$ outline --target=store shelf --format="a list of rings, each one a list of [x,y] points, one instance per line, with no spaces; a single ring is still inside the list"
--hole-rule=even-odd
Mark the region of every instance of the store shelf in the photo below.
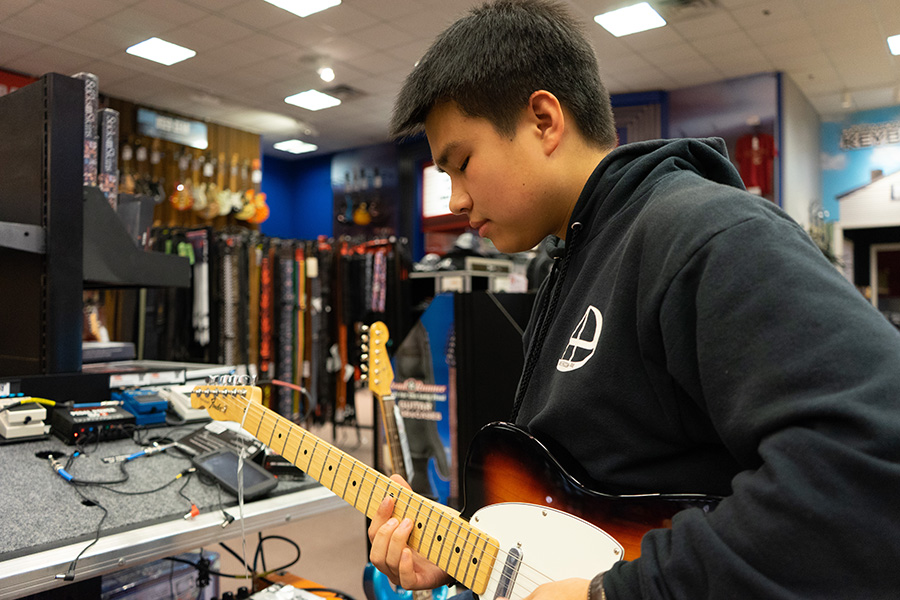
[[[94,187],[84,187],[84,223],[83,278],[86,287],[189,287],[191,280],[190,264],[187,258],[154,252],[148,252],[138,247],[100,190]]]

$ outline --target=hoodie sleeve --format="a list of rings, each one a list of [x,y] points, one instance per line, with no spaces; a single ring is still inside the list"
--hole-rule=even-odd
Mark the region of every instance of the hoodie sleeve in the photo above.
[[[682,260],[658,308],[660,330],[672,379],[708,414],[723,443],[745,468],[732,482],[733,491],[710,515],[692,509],[677,515],[670,529],[650,531],[643,539],[640,559],[619,563],[603,578],[608,599],[701,599],[898,598],[900,588],[900,438],[900,334],[825,259],[798,225],[774,212],[755,215],[712,235]]]

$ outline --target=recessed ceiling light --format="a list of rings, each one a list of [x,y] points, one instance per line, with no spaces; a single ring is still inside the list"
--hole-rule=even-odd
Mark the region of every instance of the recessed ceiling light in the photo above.
[[[341,4],[341,0],[264,0],[267,2],[301,17],[305,17],[313,14]]]
[[[900,55],[900,34],[894,35],[887,38],[887,42],[891,53],[894,55]]]
[[[612,34],[617,37],[628,35],[639,32],[664,26],[666,22],[646,1],[637,4],[594,16],[594,20]]]
[[[285,98],[285,102],[291,104],[313,111],[316,111],[331,107],[336,106],[341,104],[341,100],[327,94],[312,89]]]
[[[334,70],[330,67],[325,66],[318,69],[317,71],[321,79],[326,82],[330,82],[335,79],[335,75]]]
[[[155,37],[153,37],[125,49],[127,53],[137,56],[169,66],[195,56],[196,52],[192,50],[166,41]]]
[[[294,154],[298,154],[310,152],[317,150],[319,148],[314,144],[304,142],[298,139],[293,139],[275,143],[273,147],[278,150],[288,152]]]

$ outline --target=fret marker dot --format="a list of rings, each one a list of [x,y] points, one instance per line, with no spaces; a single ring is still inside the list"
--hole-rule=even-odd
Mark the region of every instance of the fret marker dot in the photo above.
[[[308,454],[308,450],[304,450],[304,455]]]
[[[460,547],[457,546],[455,549],[456,554],[457,553],[460,553]]]
[[[358,483],[354,480],[353,482],[352,480],[352,486],[356,486],[357,484]]]
[[[333,467],[330,464],[328,467],[329,472],[330,471],[331,471]]]
[[[421,522],[419,523],[417,524],[419,525],[417,525],[419,529],[422,529],[423,525]]]
[[[477,558],[473,558],[472,561],[473,564],[477,564]]]
[[[442,541],[442,536],[440,535],[437,536],[437,541]]]

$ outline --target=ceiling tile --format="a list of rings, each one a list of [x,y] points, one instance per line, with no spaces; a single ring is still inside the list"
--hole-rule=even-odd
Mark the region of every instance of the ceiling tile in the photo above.
[[[690,39],[707,37],[711,31],[722,33],[739,29],[741,27],[728,12],[722,11],[716,11],[714,13],[671,23],[670,26],[686,39]]]
[[[419,4],[414,0],[402,2],[368,2],[364,0],[362,1],[353,3],[353,6],[359,10],[380,21],[391,22],[408,15],[416,13],[427,12],[423,6]]]
[[[418,37],[385,23],[380,23],[356,32],[352,36],[354,40],[379,50],[396,47],[410,42]]]
[[[9,61],[19,56],[34,52],[43,47],[43,43],[11,34],[2,30],[2,26],[0,26],[1,33],[0,38],[0,67],[8,66]]]
[[[93,61],[90,57],[81,54],[47,46],[34,52],[19,56],[6,62],[3,67],[37,77],[49,72],[55,72],[70,75],[82,71],[84,66]]]
[[[69,0],[42,0],[49,7],[60,17],[72,13],[90,20],[96,20],[110,16],[122,10],[135,0],[131,2],[123,2],[115,0],[78,0],[76,3]]]
[[[758,2],[735,8],[730,12],[734,18],[743,28],[748,29],[776,26],[780,23],[802,17],[801,11],[789,0],[766,0],[762,2]]]
[[[700,54],[688,43],[681,43],[673,45],[657,48],[640,53],[649,63],[659,66],[671,64],[676,65],[684,62],[695,61],[701,58]]]
[[[249,37],[255,33],[253,29],[229,19],[216,15],[208,15],[192,23],[195,28],[205,34],[219,39],[225,44]]]
[[[164,33],[170,30],[178,28],[179,24],[157,16],[129,7],[104,19],[103,22],[115,28],[136,32],[145,36],[144,39],[155,36],[164,38]]]
[[[193,23],[208,15],[209,11],[191,5],[181,0],[140,0],[133,8],[145,13],[167,21],[175,26]]]
[[[13,15],[21,11],[31,5],[36,3],[39,0],[4,0],[4,2],[0,3],[0,22]]]
[[[708,57],[722,53],[736,52],[756,48],[756,46],[750,37],[744,31],[735,31],[722,34],[717,33],[705,38],[692,39],[689,43],[695,47],[700,53]]]
[[[98,57],[109,57],[120,54],[124,54],[126,49],[130,46],[146,39],[142,34],[130,30],[114,27],[105,22],[101,21],[89,25],[60,40],[59,45],[88,55]]]
[[[342,36],[308,46],[312,50],[321,55],[347,62],[356,63],[372,56],[375,52],[371,47],[357,41],[350,36]]]
[[[15,32],[22,36],[32,37],[39,40],[55,40],[70,34],[90,23],[91,19],[75,14],[62,14],[57,6],[42,2],[31,5],[5,20],[3,24],[5,28],[10,28]]]
[[[242,0],[239,4],[226,8],[218,13],[223,16],[232,19],[257,30],[263,30],[271,28],[297,18],[294,14],[268,3],[257,0]]]
[[[244,38],[232,43],[232,45],[238,48],[246,48],[250,49],[259,55],[266,58],[286,55],[290,53],[295,53],[299,50],[298,46],[289,43],[279,38],[263,33]]]
[[[110,84],[134,77],[135,73],[134,70],[112,62],[103,60],[97,60],[85,64],[83,68],[85,72],[92,73],[98,76],[101,93],[106,93],[105,86]]]
[[[337,6],[311,15],[304,18],[307,20],[337,34],[346,34],[367,27],[374,25],[379,22],[379,20],[362,11],[357,9],[345,2]]]
[[[330,30],[323,28],[318,24],[305,19],[293,18],[280,25],[271,28],[268,33],[290,44],[297,46],[310,47],[334,39],[335,34]]]
[[[412,12],[406,16],[392,20],[391,24],[397,28],[430,41],[432,40],[454,21],[451,15],[441,11],[423,11]]]
[[[749,37],[761,47],[784,40],[791,40],[796,38],[812,36],[812,30],[804,19],[800,18],[794,18],[781,20],[771,22],[761,26],[747,27],[746,32]]]

